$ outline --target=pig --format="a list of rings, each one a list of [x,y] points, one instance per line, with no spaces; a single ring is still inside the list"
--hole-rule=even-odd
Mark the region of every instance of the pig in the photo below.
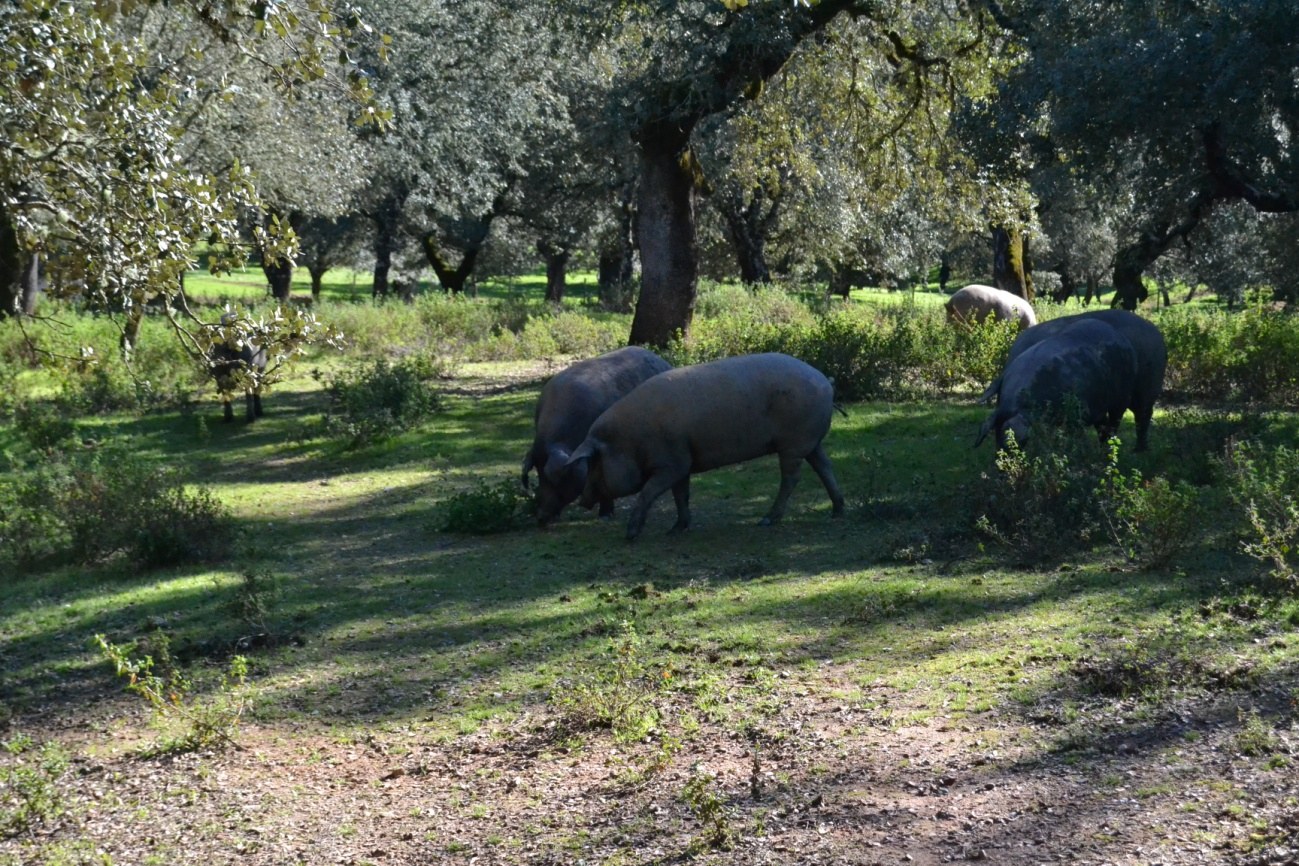
[[[1148,450],[1149,431],[1155,402],[1162,392],[1167,359],[1166,343],[1156,324],[1132,312],[1118,309],[1105,309],[1057,318],[1037,325],[1021,333],[1012,345],[1008,355],[1007,364],[1035,344],[1052,336],[1079,321],[1090,320],[1105,322],[1126,337],[1136,354],[1137,368],[1126,407],[1133,412],[1137,434],[1136,451]],[[980,397],[980,401],[991,401],[998,396],[1002,379],[998,376]]]
[[[550,379],[543,388],[534,412],[535,438],[522,463],[522,485],[528,491],[531,470],[537,470],[536,518],[542,528],[558,517],[564,508],[581,494],[586,480],[586,464],[567,465],[570,455],[586,436],[593,421],[618,400],[649,378],[671,369],[671,365],[653,352],[639,347],[625,347],[594,358],[578,361]],[[614,508],[612,500],[601,501],[600,516],[609,516]]]
[[[771,454],[778,455],[782,481],[773,506],[760,523],[770,525],[780,521],[799,476],[802,461],[807,460],[826,488],[836,517],[843,514],[844,500],[821,442],[828,431],[834,406],[832,385],[824,375],[800,360],[777,352],[734,357],[669,371],[650,379],[602,413],[568,461],[573,465],[586,465],[586,483],[580,503],[584,506],[640,493],[626,526],[626,538],[635,539],[640,534],[653,501],[670,488],[678,511],[673,533],[689,527],[689,483],[693,474]]]
[[[1092,318],[1084,318],[1054,330],[1048,337],[1035,343],[1008,362],[1001,375],[998,406],[982,425],[975,443],[976,448],[990,432],[995,433],[998,448],[1005,448],[1008,431],[1013,431],[1019,445],[1027,441],[1031,424],[1038,420],[1049,420],[1068,410],[1071,402],[1076,401],[1083,423],[1096,428],[1102,440],[1114,432],[1130,400],[1132,380],[1136,377],[1137,366],[1136,353],[1125,336],[1106,322]]]
[[[236,347],[226,343],[214,343],[209,354],[209,368],[221,393],[225,422],[233,422],[234,416],[230,393],[241,384],[245,392],[246,404],[245,419],[250,423],[263,415],[261,399],[261,377],[267,365],[267,351],[244,340]],[[247,376],[235,376],[239,370],[246,372]]]
[[[1010,292],[981,284],[971,284],[953,293],[946,303],[945,308],[949,321],[957,322],[978,323],[988,318],[1003,321],[1015,321],[1021,332],[1035,325],[1037,320],[1031,304],[1026,300]]]

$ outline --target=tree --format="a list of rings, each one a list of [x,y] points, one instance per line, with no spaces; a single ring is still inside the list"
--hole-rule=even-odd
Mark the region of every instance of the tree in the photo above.
[[[912,76],[924,92],[955,92],[960,80],[951,74],[957,58],[972,56],[987,44],[993,21],[980,6],[961,3],[928,4],[925,8],[835,0],[804,5],[779,2],[712,4],[682,0],[674,3],[621,5],[590,13],[604,17],[620,48],[618,77],[610,96],[641,155],[637,237],[642,267],[642,286],[630,337],[632,343],[663,344],[690,327],[697,287],[698,261],[695,239],[697,162],[693,157],[691,137],[701,122],[758,95],[807,39],[821,33],[841,14],[851,15],[872,29],[871,49],[895,66],[897,76]]]
[[[129,352],[145,303],[161,303],[181,340],[201,358],[214,338],[253,338],[282,357],[324,332],[309,316],[293,315],[258,321],[246,315],[219,327],[204,325],[185,307],[179,285],[200,240],[212,246],[211,267],[220,270],[242,261],[247,252],[239,236],[244,213],[261,205],[253,175],[238,161],[219,172],[204,173],[185,164],[179,144],[185,126],[221,96],[237,98],[220,83],[162,65],[145,49],[138,20],[155,8],[149,0],[132,0],[81,7],[59,0],[29,0],[0,9],[0,86],[7,95],[0,107],[0,283],[9,302],[17,264],[30,254],[45,256],[60,275],[56,285],[123,319],[122,347]],[[320,78],[331,53],[345,48],[362,26],[359,19],[338,19],[325,0],[307,0],[271,5],[244,0],[180,4],[196,34],[215,33],[241,45],[240,59],[258,63],[264,74],[286,86]],[[274,253],[291,254],[291,238],[256,231],[258,241]],[[364,78],[353,77],[349,92],[364,96]]]
[[[1299,62],[1299,44],[1291,38],[1296,22],[1293,4],[1269,0],[1222,3],[1211,0],[1188,0],[1171,6],[1162,0],[1107,0],[1082,4],[1061,0],[1028,0],[1007,6],[1002,19],[1020,38],[1027,57],[1001,85],[1000,111],[985,114],[982,125],[1000,135],[1003,155],[1041,166],[1043,156],[1068,166],[1074,177],[1107,198],[1120,220],[1113,272],[1116,301],[1131,310],[1148,296],[1142,275],[1173,245],[1190,237],[1216,207],[1239,200],[1261,212],[1279,213],[1299,210],[1299,154],[1292,142],[1299,129],[1299,93],[1291,81]]]

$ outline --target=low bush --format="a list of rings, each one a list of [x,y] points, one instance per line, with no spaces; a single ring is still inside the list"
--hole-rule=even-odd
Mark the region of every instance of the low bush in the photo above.
[[[1,748],[7,757],[0,766],[0,839],[31,831],[40,823],[57,817],[66,810],[65,798],[59,787],[59,782],[69,766],[69,756],[61,746],[54,742],[47,742],[38,747],[27,735],[19,735],[0,744]]]
[[[227,508],[206,488],[189,489],[175,469],[153,465],[118,446],[94,452],[74,453],[54,452],[34,466],[22,467],[0,480],[0,559],[22,571],[63,561],[95,563],[121,555],[136,566],[147,568],[218,559],[228,554],[234,540],[234,527]]]
[[[1112,466],[1090,430],[1073,423],[1057,428],[1040,425],[1034,427],[1030,447],[1021,449],[1011,434],[1007,447],[997,453],[994,472],[981,475],[981,511],[975,525],[979,531],[1010,549],[1025,563],[1059,559],[1091,540],[1102,525],[1098,489],[1104,475]]]
[[[1115,544],[1129,560],[1149,569],[1163,567],[1192,547],[1202,534],[1201,499],[1196,488],[1183,481],[1173,482],[1161,477],[1145,480],[1136,469],[1126,474],[1118,466],[1118,439],[1110,439],[1111,454],[1098,489],[1098,506],[1103,522]]]
[[[1242,442],[1230,450],[1221,461],[1229,493],[1248,525],[1247,538],[1243,544],[1244,551],[1267,567],[1272,588],[1286,595],[1299,595],[1299,450],[1281,446],[1269,449],[1250,442]]]
[[[443,506],[439,528],[444,531],[468,534],[492,534],[510,531],[525,523],[529,513],[531,502],[515,480],[505,480],[492,484],[480,480],[474,488],[458,492],[451,496]]]
[[[443,372],[436,362],[426,357],[414,357],[395,362],[380,358],[358,369],[344,370],[327,383],[329,407],[324,420],[325,429],[330,435],[348,439],[350,447],[358,447],[399,434],[425,420],[441,408],[441,400],[430,381]]]

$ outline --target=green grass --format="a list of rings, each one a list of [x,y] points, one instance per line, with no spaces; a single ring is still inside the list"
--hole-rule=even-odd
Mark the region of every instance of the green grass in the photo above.
[[[831,521],[825,493],[809,471],[782,526],[758,527],[778,484],[773,458],[697,476],[693,484],[694,528],[669,538],[670,496],[658,505],[641,540],[628,545],[620,529],[574,509],[548,532],[528,528],[486,538],[438,532],[440,503],[480,480],[514,479],[531,435],[530,413],[539,383],[496,394],[447,396],[447,409],[428,424],[373,447],[350,451],[324,439],[301,438],[301,426],[323,409],[323,394],[303,375],[267,397],[268,416],[252,426],[222,424],[215,402],[180,412],[95,419],[97,435],[129,438],[144,457],[187,466],[194,481],[210,484],[233,510],[245,536],[242,555],[232,563],[131,576],[105,569],[72,569],[8,583],[0,611],[12,710],[102,698],[113,684],[86,641],[97,632],[121,642],[161,621],[172,632],[178,656],[192,660],[220,654],[245,628],[227,612],[242,568],[270,574],[279,588],[270,617],[277,632],[302,639],[255,657],[259,719],[288,718],[341,728],[425,722],[446,735],[539,704],[566,673],[598,663],[619,621],[633,620],[657,665],[680,672],[675,683],[704,683],[720,670],[802,670],[814,681],[823,663],[844,667],[859,686],[879,681],[910,693],[915,710],[959,716],[996,706],[1032,704],[1067,685],[1066,666],[1090,640],[1158,628],[1231,582],[1235,565],[1203,555],[1192,573],[1131,574],[1090,553],[1066,571],[1008,568],[971,530],[980,475],[990,469],[991,450],[969,448],[984,410],[962,402],[853,404],[835,423],[826,445],[850,504],[848,517]],[[1270,665],[1293,664],[1293,650],[1262,649],[1243,633],[1214,639]],[[1179,424],[1195,422],[1166,412],[1156,418],[1159,439],[1175,439]],[[1157,451],[1146,462],[1177,459]]]

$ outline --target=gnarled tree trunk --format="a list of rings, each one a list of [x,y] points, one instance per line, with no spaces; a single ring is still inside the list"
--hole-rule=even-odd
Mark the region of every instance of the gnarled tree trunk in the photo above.
[[[641,180],[636,234],[642,263],[642,285],[633,320],[629,342],[634,345],[665,346],[679,334],[688,334],[693,315],[698,287],[698,254],[696,244],[695,189],[693,176],[683,163],[690,133],[676,123],[665,122],[646,126],[639,134]]]
[[[1027,234],[1021,230],[1001,228],[993,228],[993,281],[997,288],[1010,292],[1031,302],[1034,297],[1034,289],[1031,276],[1031,261],[1029,256]]]

